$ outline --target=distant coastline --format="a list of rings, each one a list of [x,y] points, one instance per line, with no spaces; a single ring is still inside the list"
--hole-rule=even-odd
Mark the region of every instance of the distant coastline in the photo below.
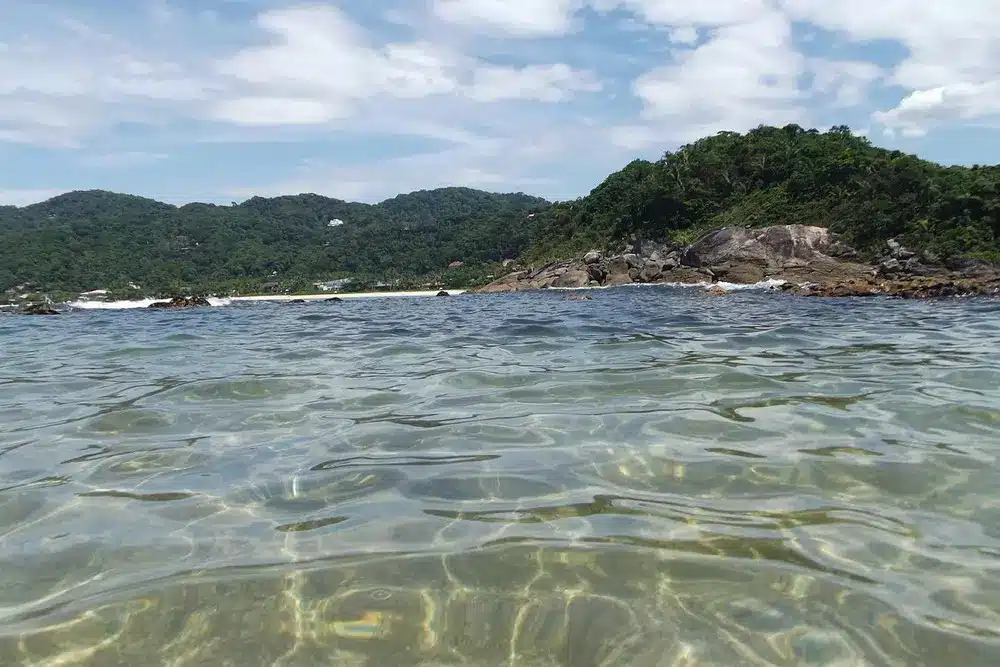
[[[414,290],[408,291],[364,292],[313,294],[261,294],[227,297],[206,297],[212,307],[218,307],[245,302],[291,302],[295,301],[316,302],[331,301],[337,299],[344,301],[380,298],[435,297],[441,291]],[[105,301],[91,299],[68,301],[63,305],[80,310],[116,310],[149,308],[152,304],[165,301],[161,298],[145,298],[137,300]],[[449,296],[462,294],[468,291],[460,288],[459,290],[444,290]]]

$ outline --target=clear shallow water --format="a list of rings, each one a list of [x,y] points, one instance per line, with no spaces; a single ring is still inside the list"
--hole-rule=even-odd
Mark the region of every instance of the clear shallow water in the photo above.
[[[99,311],[49,318],[0,317],[0,666],[257,665],[441,666],[991,665],[1000,659],[1000,301],[823,301],[747,292],[712,298],[697,289],[625,288],[593,292],[594,301],[568,301],[566,292],[296,304],[251,304],[182,312]]]

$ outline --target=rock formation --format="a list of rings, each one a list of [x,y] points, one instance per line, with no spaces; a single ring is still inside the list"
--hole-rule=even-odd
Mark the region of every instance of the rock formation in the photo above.
[[[798,225],[781,225],[761,228],[727,227],[710,231],[685,249],[675,245],[634,242],[618,254],[608,255],[594,249],[577,260],[553,262],[535,269],[514,272],[475,291],[482,292],[503,292],[553,288],[577,288],[591,286],[612,286],[636,283],[707,284],[722,282],[752,284],[767,280],[784,281],[786,290],[792,293],[815,296],[847,296],[886,295],[915,298],[970,294],[995,294],[1000,292],[1000,269],[978,260],[955,260],[945,263],[931,253],[917,254],[893,239],[875,265],[860,262],[856,251],[841,242],[826,228]]]
[[[167,301],[161,301],[150,304],[147,308],[160,309],[174,309],[198,307],[206,307],[211,305],[205,297],[194,296],[196,297],[175,297]]]
[[[21,314],[37,316],[49,316],[58,315],[61,313],[45,303],[34,303],[25,306],[21,311]]]

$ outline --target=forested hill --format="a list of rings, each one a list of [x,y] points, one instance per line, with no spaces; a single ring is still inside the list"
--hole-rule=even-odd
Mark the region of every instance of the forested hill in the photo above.
[[[133,281],[150,290],[165,290],[224,284],[251,290],[272,279],[303,287],[316,280],[351,274],[386,280],[443,270],[451,262],[482,264],[519,256],[527,247],[534,231],[533,213],[549,205],[546,200],[521,194],[494,194],[466,188],[445,188],[402,195],[376,205],[345,202],[311,194],[270,198],[256,197],[232,206],[193,204],[177,207],[144,198],[101,191],[74,191],[25,208],[0,207],[0,291],[25,283],[35,283],[47,290],[78,290],[122,287]]]
[[[971,255],[995,261],[1000,259],[1000,166],[946,167],[899,152],[879,148],[841,126],[824,133],[792,125],[780,128],[763,126],[745,134],[725,132],[694,142],[655,161],[635,160],[580,199],[554,204],[522,194],[494,194],[466,188],[448,188],[410,193],[371,206],[311,195],[253,199],[231,206],[198,204],[176,207],[147,199],[100,191],[74,192],[25,208],[0,207],[0,291],[29,281],[49,290],[113,289],[135,281],[148,290],[179,291],[192,288],[253,290],[272,280],[303,289],[313,281],[349,275],[384,281],[440,273],[452,262],[462,261],[466,268],[449,272],[449,283],[481,278],[498,269],[490,263],[517,257],[528,263],[575,257],[592,248],[616,249],[629,239],[690,241],[708,229],[729,225],[761,226],[796,223],[829,227],[861,251],[874,256],[893,237],[912,249],[933,251],[942,256]]]
[[[823,226],[841,234],[846,242],[869,254],[882,250],[887,239],[898,238],[908,247],[930,250],[944,256],[968,254],[996,261],[1000,256],[1000,166],[946,167],[899,152],[878,148],[841,125],[825,133],[792,125],[781,128],[764,126],[744,134],[724,132],[686,146],[654,162],[637,159],[609,177],[584,198],[551,206],[540,218],[538,237],[525,258],[534,261],[575,256],[589,249],[617,245],[629,238],[690,240],[706,229],[729,225],[761,226],[796,223]]]

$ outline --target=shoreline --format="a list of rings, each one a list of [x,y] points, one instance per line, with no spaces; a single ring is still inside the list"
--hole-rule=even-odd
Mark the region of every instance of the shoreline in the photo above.
[[[286,294],[265,294],[228,297],[206,297],[211,307],[221,307],[240,302],[289,302],[293,301],[322,302],[337,298],[343,301],[379,298],[423,298],[437,296],[439,291],[447,291],[450,297],[466,293],[467,289],[433,291],[423,290],[405,291],[336,293],[296,295]],[[123,301],[110,301],[82,300],[68,301],[61,305],[80,310],[117,310],[144,309],[157,302],[170,301],[166,298],[146,298],[141,300]]]

